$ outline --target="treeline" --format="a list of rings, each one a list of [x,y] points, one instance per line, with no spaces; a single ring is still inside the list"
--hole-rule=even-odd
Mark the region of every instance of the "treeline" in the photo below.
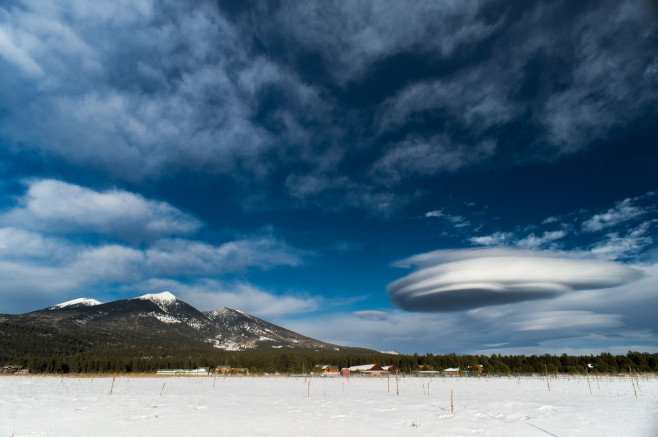
[[[476,376],[478,363],[484,367],[483,375],[552,374],[584,374],[589,367],[590,372],[610,374],[634,372],[658,372],[658,354],[629,352],[625,355],[614,355],[607,353],[591,356],[516,355],[512,356],[494,355],[429,355],[353,355],[340,353],[245,351],[241,352],[172,350],[166,351],[149,351],[156,352],[148,356],[148,351],[139,351],[130,349],[51,356],[0,357],[7,364],[19,364],[33,373],[150,373],[160,369],[190,369],[202,367],[230,366],[249,369],[251,373],[275,373],[292,374],[309,373],[316,364],[330,364],[339,368],[371,363],[378,363],[382,365],[395,365],[403,374],[419,370],[442,370],[448,367],[458,367],[462,370],[468,370]]]
[[[421,370],[442,370],[449,367],[458,367],[476,374],[478,365],[483,365],[484,374],[496,375],[545,373],[556,374],[569,374],[584,373],[591,364],[590,371],[599,373],[642,372],[658,372],[658,354],[629,352],[625,355],[613,355],[605,352],[595,356],[514,355],[510,356],[495,355],[397,355],[374,353],[366,351],[325,351],[270,349],[247,350],[239,352],[219,350],[203,344],[187,345],[166,345],[147,339],[136,337],[118,339],[111,332],[80,335],[72,331],[68,332],[49,327],[6,323],[0,323],[0,365],[19,364],[33,373],[148,373],[163,369],[189,369],[203,367],[229,366],[249,369],[251,373],[274,373],[295,374],[310,372],[316,364],[328,364],[340,368],[373,363],[396,366],[403,374]]]

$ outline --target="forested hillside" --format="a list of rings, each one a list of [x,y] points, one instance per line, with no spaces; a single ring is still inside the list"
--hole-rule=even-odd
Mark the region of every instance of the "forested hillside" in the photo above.
[[[114,337],[97,335],[83,337],[55,329],[22,324],[0,323],[0,364],[18,364],[28,369],[32,373],[108,373],[154,372],[158,369],[188,368],[225,366],[248,368],[253,373],[298,373],[307,372],[319,363],[331,364],[340,368],[369,363],[378,363],[384,365],[395,365],[403,374],[419,370],[441,370],[448,367],[458,367],[463,370],[475,369],[478,364],[484,365],[484,375],[496,375],[546,373],[585,373],[588,364],[592,365],[592,372],[606,373],[647,372],[658,372],[658,354],[629,352],[625,355],[614,355],[607,353],[591,356],[516,355],[512,356],[492,355],[398,355],[350,351],[297,351],[278,349],[269,350],[228,351],[217,349],[175,346],[160,346],[152,341],[133,338],[129,342],[118,342]]]

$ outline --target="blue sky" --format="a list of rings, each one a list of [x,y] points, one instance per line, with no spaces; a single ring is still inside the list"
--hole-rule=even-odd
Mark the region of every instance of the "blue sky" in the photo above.
[[[580,353],[658,351],[658,252],[656,245],[658,225],[658,9],[649,1],[545,2],[534,1],[410,2],[389,1],[159,2],[133,1],[3,2],[0,12],[0,313],[27,312],[81,296],[107,301],[167,290],[202,310],[234,307],[324,341],[411,353]]]

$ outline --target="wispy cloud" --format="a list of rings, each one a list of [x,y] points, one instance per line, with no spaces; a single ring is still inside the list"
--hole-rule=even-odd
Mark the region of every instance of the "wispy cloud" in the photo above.
[[[495,152],[495,141],[486,141],[476,144],[459,144],[444,134],[427,138],[415,136],[408,138],[403,142],[390,145],[384,156],[374,163],[372,173],[376,179],[382,179],[393,184],[409,177],[430,176],[438,173],[457,170],[465,166],[492,156]]]
[[[596,256],[605,259],[613,260],[629,258],[636,256],[644,249],[653,244],[654,240],[651,231],[658,224],[658,220],[654,219],[643,223],[636,227],[622,234],[615,232],[607,234],[603,239],[599,241],[591,248],[591,252]]]
[[[531,225],[505,232],[497,231],[487,235],[469,237],[467,241],[475,245],[493,247],[514,247],[522,249],[545,250],[567,249],[573,252],[587,253],[596,258],[608,260],[625,260],[634,259],[655,242],[651,232],[658,222],[654,191],[642,195],[616,202],[614,206],[603,212],[592,215],[586,211],[577,211],[561,216],[552,216],[544,220],[538,225]],[[545,229],[542,233],[538,232],[527,233],[527,229]],[[607,231],[603,236],[601,231]]]
[[[627,198],[622,201],[617,203],[614,207],[609,209],[605,212],[593,216],[582,224],[583,230],[587,232],[594,232],[603,230],[631,220],[643,215],[647,212],[645,209],[635,204],[636,199]]]
[[[513,238],[514,234],[510,232],[496,232],[490,235],[474,237],[469,238],[469,241],[475,244],[485,246],[504,246],[508,244]]]
[[[544,232],[542,236],[537,236],[533,233],[522,239],[517,242],[516,245],[521,248],[528,249],[537,249],[546,244],[563,238],[567,235],[567,232],[563,230],[558,230],[556,231],[548,231]]]
[[[425,214],[425,218],[436,218],[445,220],[449,223],[456,228],[466,228],[471,226],[471,222],[463,216],[459,215],[452,215],[444,211],[444,209],[440,209],[436,210],[430,211]]]
[[[479,13],[483,2],[437,4],[424,2],[406,6],[389,0],[385,1],[355,3],[347,1],[328,3],[321,1],[307,1],[302,8],[294,1],[281,2],[280,7],[260,8],[257,16],[268,20],[257,20],[263,25],[259,29],[263,37],[276,34],[292,47],[318,53],[324,58],[333,77],[341,83],[358,80],[365,74],[374,63],[393,54],[417,49],[418,41],[423,41],[426,52],[448,56],[460,47],[484,38],[496,29],[496,23],[490,23]]]

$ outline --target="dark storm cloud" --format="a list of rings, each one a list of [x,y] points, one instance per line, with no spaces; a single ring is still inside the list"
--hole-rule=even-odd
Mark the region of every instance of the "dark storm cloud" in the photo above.
[[[482,249],[478,250],[452,250],[433,252],[413,257],[401,264],[420,264],[421,269],[390,284],[388,288],[392,303],[406,310],[424,312],[446,312],[473,309],[493,305],[499,305],[554,297],[575,291],[608,288],[625,284],[643,277],[641,272],[629,266],[605,261],[567,257],[558,253],[525,251],[509,249]]]

